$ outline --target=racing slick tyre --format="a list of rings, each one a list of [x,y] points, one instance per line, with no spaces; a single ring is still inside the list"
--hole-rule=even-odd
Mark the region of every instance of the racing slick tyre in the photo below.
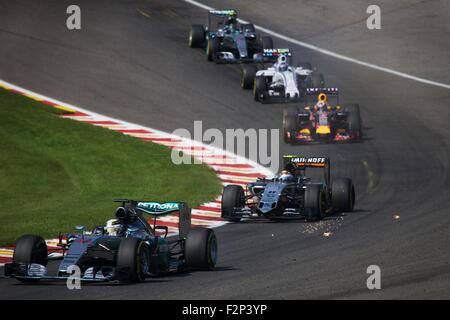
[[[350,134],[355,141],[360,141],[362,138],[362,129],[360,113],[360,109],[358,104],[353,104],[355,105],[349,105],[345,107],[345,109],[348,113],[347,120],[348,129]]]
[[[124,283],[139,282],[143,282],[146,276],[149,272],[150,260],[150,254],[148,246],[145,242],[140,239],[132,237],[128,237],[126,238],[122,238],[120,242],[117,254],[117,260],[114,278]]]
[[[16,241],[16,245],[14,251],[13,258],[13,262],[16,263],[30,264],[33,263],[39,264],[45,266],[47,265],[47,254],[48,256],[47,246],[45,241],[42,237],[34,235],[23,235]],[[17,277],[18,280],[22,282],[36,282],[40,279],[30,279]]]
[[[326,204],[326,200],[325,193],[321,185],[307,185],[305,192],[305,200],[304,204],[305,208],[306,218],[309,221],[314,221],[321,220],[325,217]]]
[[[271,37],[267,36],[263,36],[262,38],[261,36],[261,46],[262,50],[260,51],[264,51],[264,49],[271,49],[275,46],[273,46],[273,41]]]
[[[323,74],[317,73],[313,72],[315,73],[312,73],[311,78],[312,86],[315,88],[321,88],[325,87],[325,82]]]
[[[284,110],[283,113],[283,122],[284,140],[286,143],[290,143],[294,142],[292,138],[294,136],[297,129],[297,119],[296,114],[292,113],[290,113],[286,110]]]
[[[241,24],[241,30],[244,32],[256,32],[255,28],[253,24]]]
[[[203,47],[205,39],[205,30],[203,26],[201,25],[192,25],[191,28],[189,35],[189,47],[192,48],[199,48]]]
[[[355,191],[354,186],[351,179],[345,178],[341,178],[333,180],[332,185],[332,207],[335,212],[349,212],[353,211],[355,200]]]
[[[242,64],[241,71],[241,88],[244,89],[252,89],[255,76],[257,71],[257,67],[253,64]]]
[[[241,219],[241,217],[236,217],[234,214],[234,208],[241,208],[245,206],[245,195],[244,190],[241,186],[237,185],[225,185],[222,195],[221,212],[221,217],[227,221],[234,222],[239,222]]]
[[[267,90],[267,86],[265,78],[262,76],[263,77],[257,76],[259,77],[255,77],[253,87],[253,92],[254,100],[257,101],[263,102],[265,99]]]
[[[208,38],[206,52],[208,61],[213,61],[216,56],[217,52],[219,52],[220,44],[220,39],[216,37],[212,37],[214,38]]]
[[[217,240],[214,232],[212,229],[204,228],[197,228],[189,231],[185,243],[185,249],[184,253],[187,267],[192,270],[213,270],[217,261]]]

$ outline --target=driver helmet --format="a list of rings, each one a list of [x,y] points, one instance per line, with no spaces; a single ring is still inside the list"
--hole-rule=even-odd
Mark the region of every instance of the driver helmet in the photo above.
[[[228,17],[228,18],[225,22],[225,31],[230,32],[234,29],[234,27],[236,24],[236,18],[234,17]]]
[[[316,104],[315,109],[315,110],[321,112],[326,110],[326,103],[322,101],[320,101]]]
[[[293,182],[294,180],[294,176],[287,170],[282,170],[281,174],[279,178],[281,182]]]
[[[234,25],[236,22],[236,18],[232,16],[230,17],[228,17],[227,21],[224,23],[227,25]]]
[[[107,221],[106,225],[105,230],[107,234],[113,236],[117,236],[117,234],[120,228],[120,224],[118,220],[116,219],[111,219]]]

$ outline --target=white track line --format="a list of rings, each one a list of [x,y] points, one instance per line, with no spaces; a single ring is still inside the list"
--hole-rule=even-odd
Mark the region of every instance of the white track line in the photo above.
[[[384,72],[418,82],[443,88],[450,89],[450,85],[422,78],[398,71],[388,68],[380,66],[356,59],[337,53],[316,46],[284,35],[274,31],[261,26],[255,25],[255,28],[259,30],[272,36],[305,48],[339,59]],[[206,10],[213,10],[214,8],[193,0],[181,0],[190,4]],[[238,18],[238,22],[245,23],[249,22]]]

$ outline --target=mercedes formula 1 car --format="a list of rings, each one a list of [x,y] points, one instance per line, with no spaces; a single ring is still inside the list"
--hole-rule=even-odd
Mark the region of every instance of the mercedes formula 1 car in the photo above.
[[[189,46],[192,48],[205,48],[208,61],[214,61],[220,63],[232,63],[253,62],[256,56],[260,56],[265,48],[273,48],[272,38],[264,36],[260,38],[256,33],[253,24],[239,24],[237,21],[237,11],[232,10],[211,10],[208,14],[208,25],[205,27],[201,25],[192,25],[189,35]]]
[[[323,87],[325,84],[324,76],[314,71],[310,63],[298,63],[296,67],[291,66],[291,59],[292,55],[289,49],[265,49],[261,60],[263,65],[268,61],[274,62],[272,66],[258,71],[256,65],[243,65],[241,76],[241,87],[245,89],[253,89],[254,99],[263,103],[298,102],[305,94],[306,88],[311,87]]]
[[[78,267],[81,273],[79,279],[88,282],[114,281],[127,283],[144,281],[146,277],[160,275],[187,270],[210,270],[214,268],[217,258],[217,242],[213,230],[205,228],[199,228],[191,229],[191,209],[184,203],[171,202],[165,203],[120,199],[114,201],[123,203],[116,209],[115,218],[107,222],[106,226],[97,227],[90,232],[85,231],[83,226],[77,227],[78,233],[60,236],[59,249],[54,250],[64,253],[55,258],[55,253],[48,249],[46,243],[42,237],[34,235],[24,235],[17,240],[13,258],[13,262],[5,265],[5,277],[13,277],[23,282],[35,282],[41,280],[65,280],[69,277],[74,266]],[[179,212],[179,235],[167,237],[169,227],[156,225],[157,216]],[[47,268],[47,262],[53,259],[62,259],[55,275],[49,275]],[[143,214],[150,214],[153,218],[153,226],[149,224]]]
[[[353,104],[341,106],[339,103],[339,92],[338,88],[306,88],[306,94],[305,105],[301,108],[297,108],[295,111],[289,112],[285,110],[283,116],[283,121],[284,139],[286,143],[333,142],[358,141],[362,138],[362,129],[359,105]]]
[[[355,189],[351,179],[343,178],[331,180],[330,175],[330,159],[322,157],[284,156],[284,169],[280,175],[272,179],[259,179],[255,182],[248,184],[245,189],[238,185],[226,185],[223,191],[222,196],[221,217],[228,221],[238,222],[244,217],[252,218],[285,219],[301,217],[311,221],[323,219],[326,214],[333,212],[352,212],[355,202]],[[306,175],[306,168],[319,168],[323,170],[323,177],[314,179]]]

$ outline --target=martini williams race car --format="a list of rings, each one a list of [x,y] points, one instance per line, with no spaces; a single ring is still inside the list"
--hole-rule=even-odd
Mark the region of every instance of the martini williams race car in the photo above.
[[[318,72],[314,71],[310,63],[305,62],[301,63],[297,63],[296,67],[291,65],[292,54],[289,49],[265,49],[261,58],[256,62],[261,62],[263,69],[257,71],[257,66],[253,64],[242,65],[241,80],[241,87],[245,89],[253,89],[254,100],[265,103],[297,102],[304,97],[306,88],[311,87],[323,87],[325,84],[324,76]],[[264,62],[273,62],[272,66],[264,69]]]

